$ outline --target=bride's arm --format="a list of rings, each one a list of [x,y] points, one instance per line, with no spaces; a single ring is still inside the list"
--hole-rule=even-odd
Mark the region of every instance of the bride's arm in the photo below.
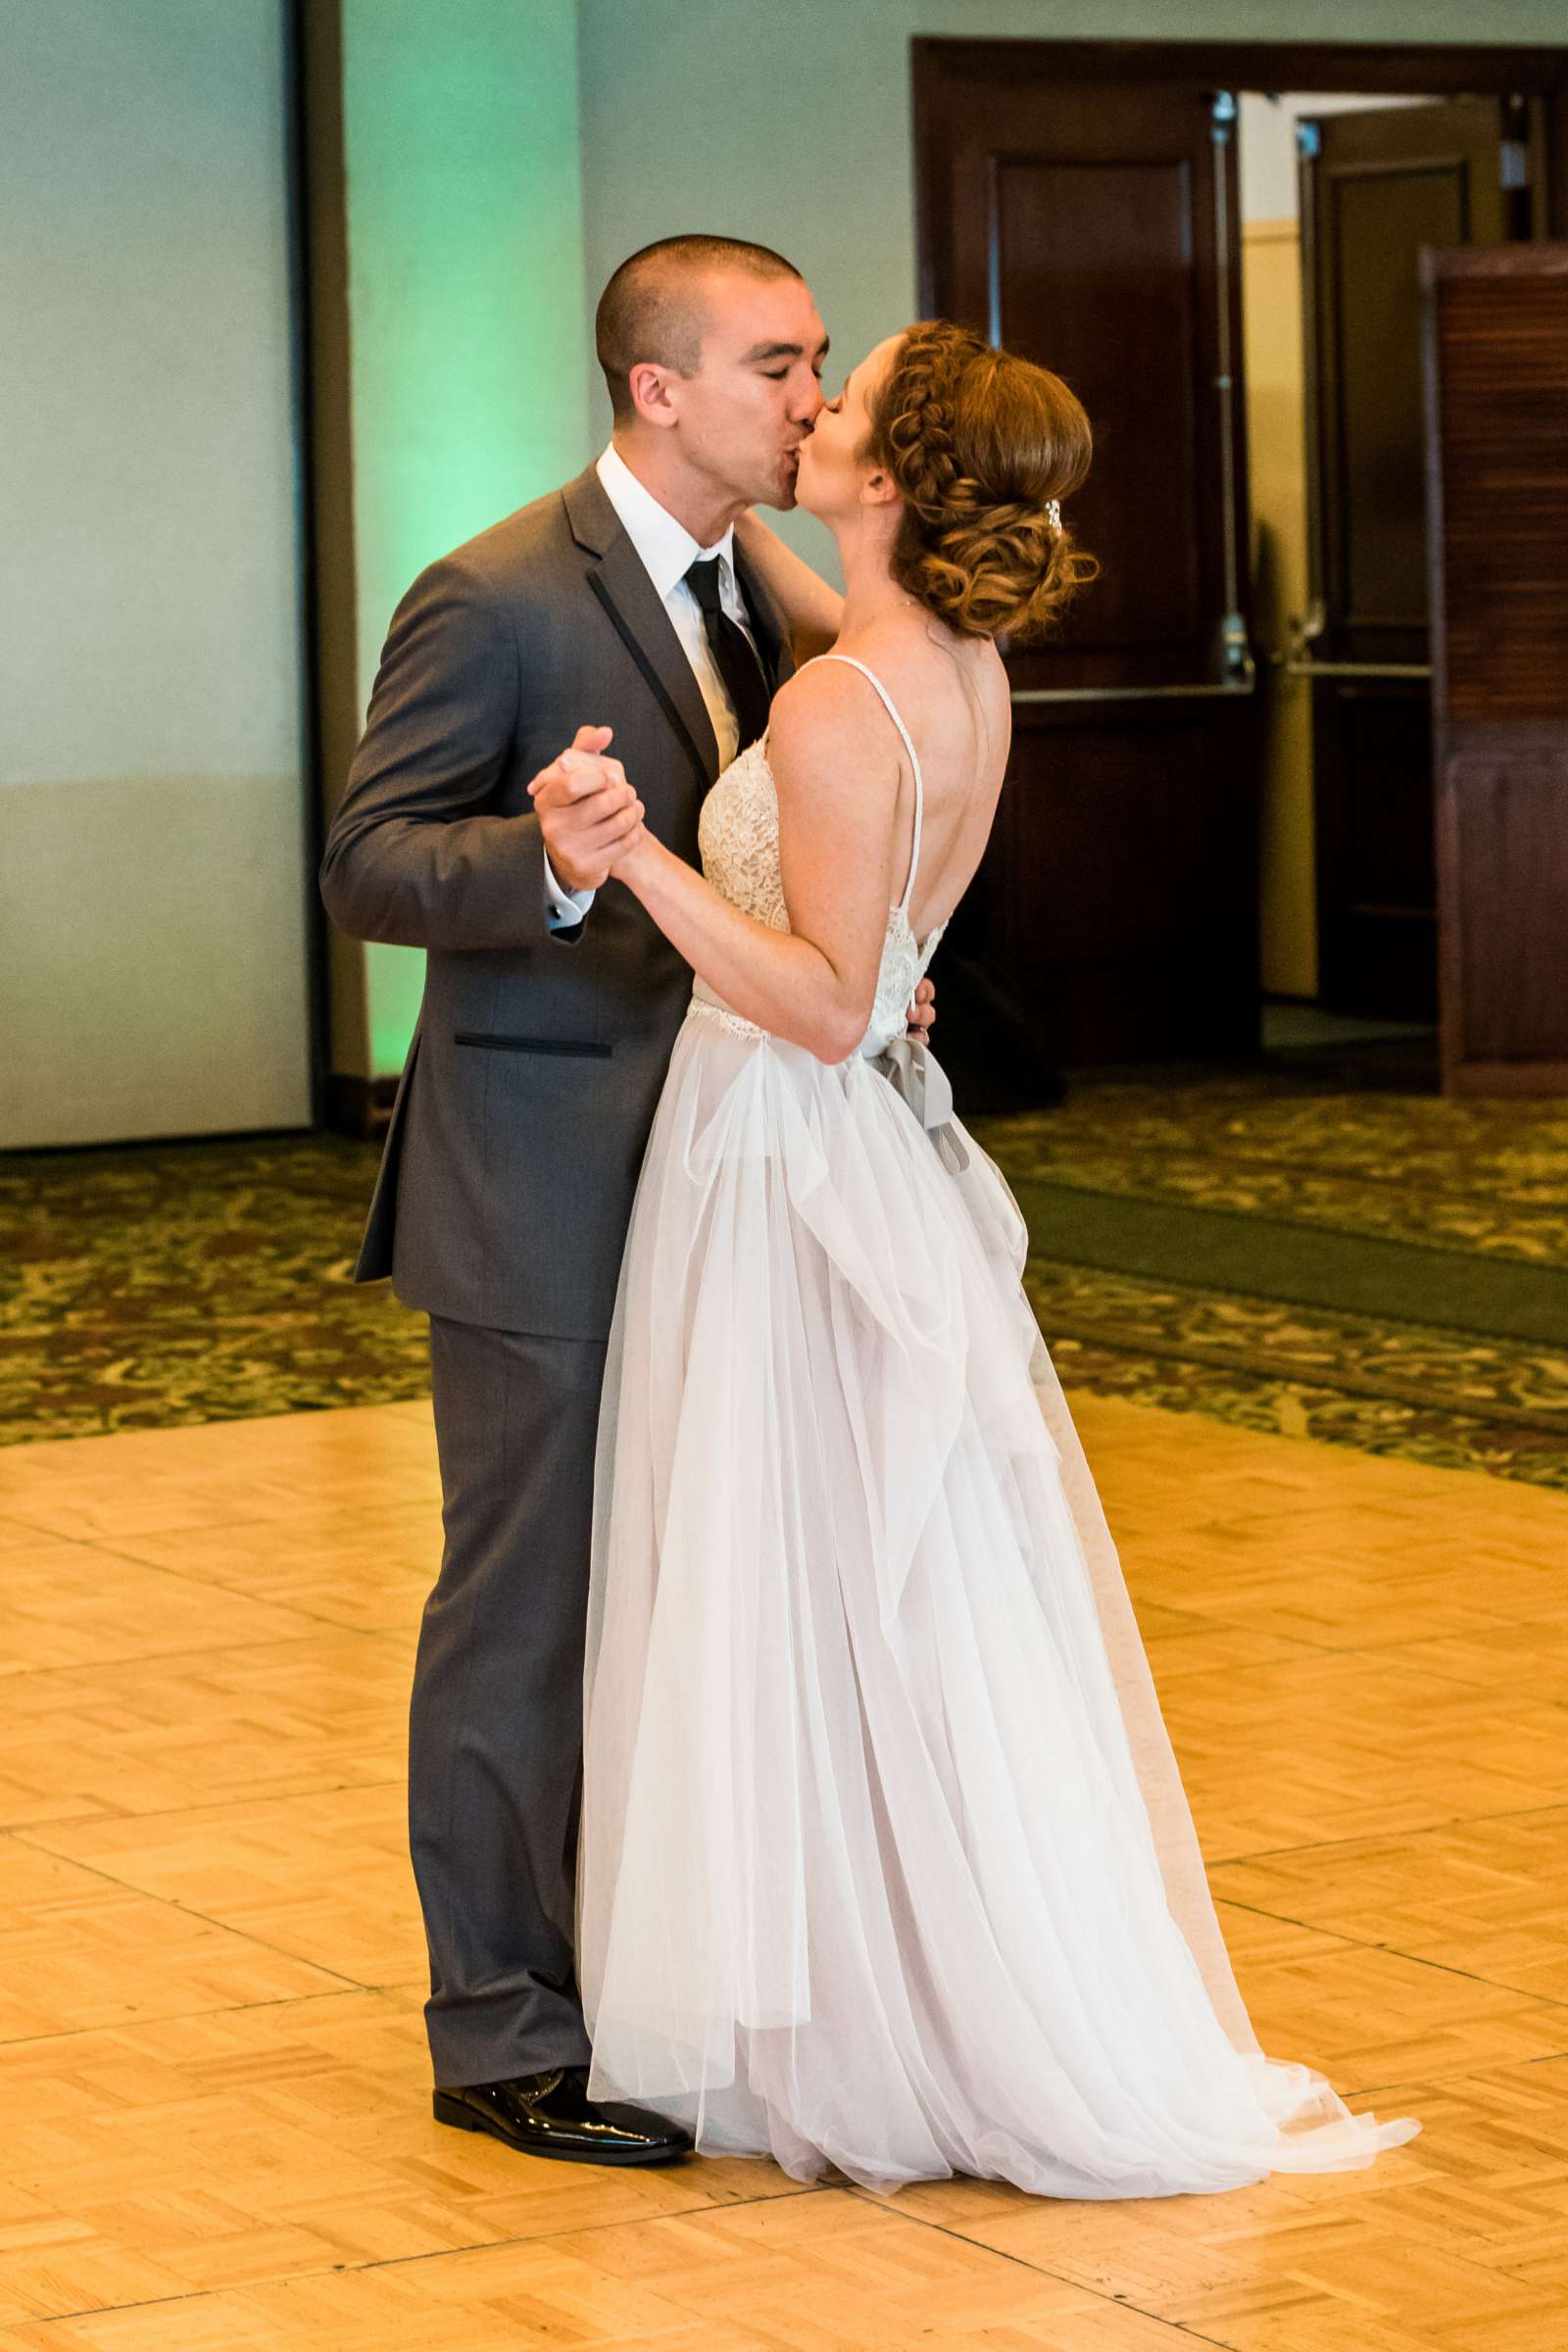
[[[868,752],[865,697],[851,671],[823,663],[788,682],[774,702],[767,759],[778,792],[782,872],[792,931],[777,932],[735,906],[642,827],[612,867],[699,975],[734,1009],[775,1035],[805,1047],[825,1062],[840,1062],[858,1047],[870,1021],[892,896],[892,834],[900,778],[898,756],[875,738]]]
[[[843,596],[788,546],[753,510],[741,515],[734,527],[740,546],[784,614],[797,661],[803,663],[837,642],[844,603]]]

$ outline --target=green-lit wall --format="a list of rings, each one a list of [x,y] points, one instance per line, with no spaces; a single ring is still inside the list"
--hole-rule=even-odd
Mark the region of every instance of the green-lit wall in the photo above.
[[[342,0],[341,70],[358,688],[362,714],[392,610],[427,562],[581,468],[588,430],[575,10],[568,0]],[[416,951],[373,946],[364,952],[369,1076],[398,1070],[418,1006],[423,957]]]

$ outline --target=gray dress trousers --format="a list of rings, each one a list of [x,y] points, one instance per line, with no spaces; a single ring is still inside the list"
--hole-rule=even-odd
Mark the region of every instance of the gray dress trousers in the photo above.
[[[428,566],[394,613],[359,749],[324,849],[321,889],[332,921],[353,936],[423,948],[427,974],[356,1271],[428,1313],[445,1535],[442,1569],[423,1612],[411,1704],[409,1834],[431,1963],[426,2021],[437,2084],[488,2082],[588,2058],[572,1950],[593,1461],[606,1340],[641,1156],[691,989],[691,973],[629,893],[611,883],[575,928],[553,932],[546,920],[542,839],[526,787],[586,723],[605,724],[661,840],[696,864],[700,802],[718,772],[718,749],[697,680],[662,603],[593,469]],[[776,685],[792,667],[779,614],[737,551],[736,568],[764,665]]]

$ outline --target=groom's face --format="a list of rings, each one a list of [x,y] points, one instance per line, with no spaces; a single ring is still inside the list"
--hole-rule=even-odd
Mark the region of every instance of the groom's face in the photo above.
[[[679,426],[687,460],[728,499],[787,509],[793,507],[800,450],[822,405],[820,375],[829,341],[808,288],[796,277],[759,278],[715,271],[707,285],[707,323],[697,374],[678,380]]]

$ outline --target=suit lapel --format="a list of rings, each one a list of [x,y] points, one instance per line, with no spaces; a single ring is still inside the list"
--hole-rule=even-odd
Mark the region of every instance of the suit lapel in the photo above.
[[[718,746],[694,673],[664,606],[592,466],[562,492],[575,539],[594,559],[587,569],[588,582],[646,679],[706,786],[714,782],[718,772]]]

